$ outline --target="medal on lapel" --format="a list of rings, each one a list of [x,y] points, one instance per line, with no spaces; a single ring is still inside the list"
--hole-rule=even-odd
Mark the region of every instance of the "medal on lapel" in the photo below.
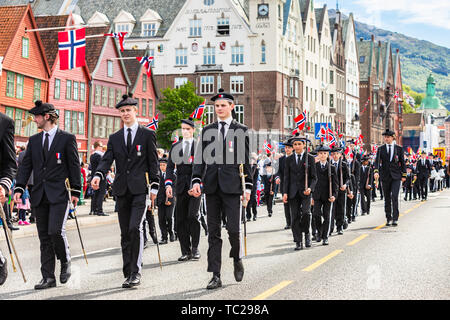
[[[57,164],[61,164],[62,163],[61,158],[61,153],[56,153]]]
[[[233,146],[233,141],[229,141],[229,152],[233,152],[234,151]]]
[[[189,162],[190,163],[194,162],[193,161],[193,158],[195,157],[191,156],[190,155]]]
[[[141,145],[136,145],[137,151],[137,156],[141,156],[142,155],[141,150]]]

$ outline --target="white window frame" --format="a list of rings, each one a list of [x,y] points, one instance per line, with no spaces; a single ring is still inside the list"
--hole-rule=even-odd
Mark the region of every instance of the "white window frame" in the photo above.
[[[175,51],[175,65],[178,66],[187,66],[187,48],[176,48]]]
[[[237,121],[242,124],[244,124],[245,120],[245,112],[244,105],[235,105],[234,109],[236,114],[236,121]]]
[[[179,88],[183,85],[187,83],[188,82],[188,78],[186,77],[176,77],[174,80],[174,88],[178,89]]]
[[[113,76],[113,61],[111,60],[107,60],[107,76],[112,78]]]
[[[243,94],[244,92],[244,76],[230,76],[230,92],[233,94]]]
[[[143,22],[142,25],[142,36],[147,37],[152,37],[156,36],[157,30],[157,23],[155,22]]]
[[[201,37],[202,35],[202,20],[200,19],[190,19],[189,24],[189,37]]]
[[[210,124],[210,123],[214,122],[214,116],[215,112],[214,109],[214,105],[206,105],[205,108],[205,116],[206,114],[205,122],[206,124]]]
[[[206,65],[215,65],[215,47],[204,47],[203,50],[203,64]]]
[[[232,64],[244,64],[244,47],[243,45],[240,45],[236,46],[232,46]]]
[[[203,94],[210,94],[214,93],[214,76],[201,76],[200,81],[201,85],[200,86],[200,93]]]

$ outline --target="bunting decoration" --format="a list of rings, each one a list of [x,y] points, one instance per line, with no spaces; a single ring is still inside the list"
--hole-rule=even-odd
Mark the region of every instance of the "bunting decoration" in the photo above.
[[[151,64],[154,58],[154,57],[145,56],[143,57],[136,57],[136,59],[141,63],[139,64],[143,64],[147,71],[147,75],[150,79],[151,75]]]
[[[120,32],[116,33],[108,33],[104,34],[104,36],[108,36],[114,38],[119,39],[119,41],[121,52],[125,51],[124,50],[124,45],[123,47],[125,36],[126,36],[128,32]]]

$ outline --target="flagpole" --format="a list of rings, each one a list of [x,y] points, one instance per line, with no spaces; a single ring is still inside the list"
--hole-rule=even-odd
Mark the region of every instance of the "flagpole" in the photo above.
[[[102,34],[99,34],[95,35],[89,35],[84,38],[92,38],[99,37],[103,37],[106,35]]]
[[[31,29],[26,29],[25,32],[32,32],[45,31],[58,30],[74,28],[84,28],[101,27],[105,27],[109,25],[73,25],[71,26],[52,27],[43,28]]]
[[[140,58],[138,57],[119,57],[115,58],[110,58],[107,60],[130,60]]]

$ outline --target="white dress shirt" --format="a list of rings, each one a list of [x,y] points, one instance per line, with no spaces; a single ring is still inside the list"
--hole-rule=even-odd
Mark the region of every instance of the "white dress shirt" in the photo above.
[[[49,135],[48,139],[49,141],[48,148],[50,149],[52,142],[56,134],[58,127],[56,126],[54,127],[48,131],[43,130],[43,137],[42,144],[44,145],[46,134],[47,132]]]
[[[296,160],[296,164],[297,164],[302,160],[303,156],[303,155],[305,151],[303,151],[303,152],[299,154],[295,153]]]
[[[231,115],[230,117],[224,120],[218,119],[218,132],[220,136],[220,134],[222,125],[221,123],[222,121],[226,122],[225,129],[225,136],[226,136],[231,123],[233,119]]]
[[[135,136],[136,136],[137,131],[139,124],[138,126],[138,122],[136,122],[130,127],[124,125],[124,132],[125,146],[127,146],[127,140],[128,132],[128,128],[131,128],[131,134],[132,138],[131,143],[133,144]]]

